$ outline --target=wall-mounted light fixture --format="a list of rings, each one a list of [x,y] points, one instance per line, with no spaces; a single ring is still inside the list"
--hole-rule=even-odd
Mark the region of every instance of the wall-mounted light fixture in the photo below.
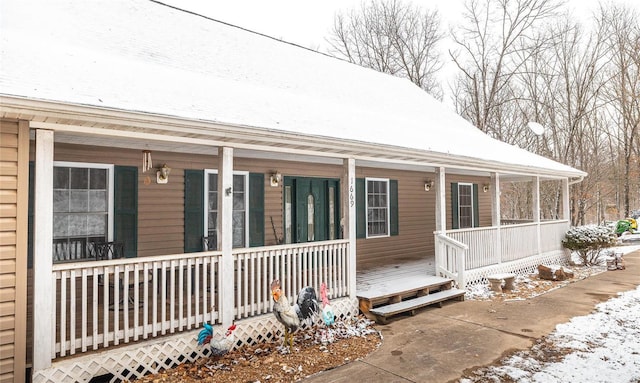
[[[485,193],[489,191],[490,189],[490,185],[488,184],[483,184],[483,192],[485,192]]]
[[[279,187],[282,180],[282,176],[279,172],[275,171],[274,170],[270,176],[270,186],[273,187]]]
[[[424,190],[428,192],[429,191],[430,191],[434,184],[434,181],[429,179],[427,181],[426,179],[424,186]]]
[[[156,172],[157,176],[156,180],[158,184],[164,184],[168,183],[168,177],[170,173],[171,169],[166,165],[168,164],[163,164],[163,166]]]
[[[225,190],[225,195],[227,196],[231,196],[233,192],[232,189],[232,187],[227,187]]]

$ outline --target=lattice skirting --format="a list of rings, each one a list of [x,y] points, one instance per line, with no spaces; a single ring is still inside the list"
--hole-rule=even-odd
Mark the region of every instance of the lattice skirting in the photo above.
[[[130,380],[150,374],[207,356],[209,352],[208,347],[198,346],[196,340],[199,330],[195,330],[136,343],[121,347],[113,348],[98,352],[94,352],[53,362],[52,366],[45,370],[34,372],[33,383],[86,382],[97,376],[112,375],[111,382],[117,382]],[[235,322],[237,327],[234,333],[237,340],[236,347],[278,340],[282,337],[283,326],[275,319],[272,313],[240,320]],[[357,299],[341,298],[330,301],[335,313],[341,320],[358,315],[358,304]],[[216,331],[223,331],[218,325]]]
[[[568,265],[570,260],[570,252],[567,250],[557,250],[519,260],[503,263],[465,271],[465,287],[488,283],[486,277],[488,275],[500,273],[529,274],[536,273],[538,264],[552,265]]]

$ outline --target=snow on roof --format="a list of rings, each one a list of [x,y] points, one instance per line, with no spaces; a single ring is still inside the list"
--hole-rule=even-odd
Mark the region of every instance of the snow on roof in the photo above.
[[[490,138],[409,81],[357,66],[335,58],[236,27],[147,0],[107,1],[16,1],[2,1],[0,16],[0,94],[37,99],[142,112],[235,125],[342,139],[494,161],[574,176],[585,175],[581,171]]]

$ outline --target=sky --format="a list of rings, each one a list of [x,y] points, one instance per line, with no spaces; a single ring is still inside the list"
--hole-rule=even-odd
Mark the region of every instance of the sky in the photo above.
[[[362,2],[367,0],[238,0],[231,1],[213,0],[157,0],[165,3],[231,24],[305,47],[327,53],[329,46],[325,39],[330,36],[336,12],[346,13],[351,10],[360,8]],[[442,28],[448,31],[449,27],[462,21],[461,14],[464,8],[464,0],[409,0],[414,4],[439,11],[443,23]],[[566,0],[570,15],[587,20],[597,8],[600,0]],[[446,39],[440,47],[445,63],[440,75],[445,92],[458,70],[448,57],[447,50],[453,46],[450,40]],[[613,0],[619,2],[635,6],[640,12],[640,0]],[[607,2],[611,0],[601,0]]]

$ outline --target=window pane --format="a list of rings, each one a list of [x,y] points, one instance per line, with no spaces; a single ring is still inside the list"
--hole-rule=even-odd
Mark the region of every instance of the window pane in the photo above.
[[[69,192],[69,212],[88,212],[88,191],[84,190],[85,191],[77,191],[73,190]]]
[[[218,200],[217,202],[217,197],[218,193],[216,192],[210,192],[209,195],[208,202],[208,206],[209,210],[217,210]]]
[[[68,236],[69,216],[68,214],[54,214],[53,221],[53,234],[54,238],[64,237]]]
[[[244,194],[243,192],[237,193],[233,192],[233,209],[236,210],[244,210],[245,204],[244,198]]]
[[[70,193],[70,212],[88,212],[88,191],[76,191],[72,190]]]
[[[106,169],[90,169],[90,189],[106,189],[106,176],[107,172]]]
[[[243,175],[234,175],[233,178],[233,191],[236,192],[242,192],[246,189],[245,188],[244,182],[245,178]]]
[[[91,190],[93,191],[89,191],[89,212],[107,212],[107,195],[106,191],[97,191]]]
[[[69,220],[69,229],[68,236],[87,236],[87,217],[84,215],[70,215]]]
[[[69,212],[69,194],[68,190],[54,190],[53,195],[53,212]]]
[[[209,190],[212,191],[216,191],[217,189],[217,174],[209,174]]]
[[[214,232],[216,231],[217,225],[217,212],[209,212],[208,215],[208,227],[209,233]]]
[[[233,212],[233,247],[244,247],[244,235],[245,221],[244,212]]]
[[[54,189],[69,189],[69,167],[55,167],[53,175],[53,185]]]
[[[88,168],[71,168],[70,173],[70,189],[88,189]]]
[[[87,235],[96,236],[102,235],[106,233],[106,214],[91,214],[87,216]]]

